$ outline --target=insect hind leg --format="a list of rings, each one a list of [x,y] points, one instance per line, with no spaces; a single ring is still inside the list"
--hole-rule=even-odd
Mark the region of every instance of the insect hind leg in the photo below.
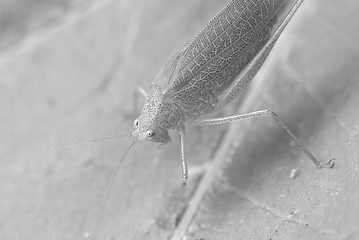
[[[282,127],[285,131],[295,142],[298,146],[312,161],[316,166],[318,168],[322,168],[323,164],[314,157],[313,155],[299,140],[289,128],[281,119],[276,113],[270,110],[266,109],[267,110],[261,110],[243,114],[227,117],[210,119],[200,120],[195,120],[193,123],[196,125],[217,125],[224,124],[236,121],[242,120],[259,117],[270,116]],[[328,163],[327,166],[331,168]]]

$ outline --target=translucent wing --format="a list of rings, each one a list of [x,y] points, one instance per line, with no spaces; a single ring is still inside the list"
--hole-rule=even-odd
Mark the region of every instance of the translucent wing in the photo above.
[[[153,84],[160,86],[164,94],[171,88],[172,90],[174,83],[179,80],[177,80],[178,78],[179,70],[183,65],[182,61],[186,55],[185,53],[188,45],[187,45],[177,53],[161,70],[157,75]]]
[[[161,86],[164,96],[164,101],[178,103],[189,115],[198,114],[202,114],[209,111],[216,102],[224,90],[228,88],[239,73],[255,55],[270,37],[271,30],[276,20],[276,16],[281,7],[288,1],[284,0],[237,0],[231,2],[213,19],[203,28],[195,38],[191,41],[179,52],[175,56],[161,71],[156,78],[155,83]]]

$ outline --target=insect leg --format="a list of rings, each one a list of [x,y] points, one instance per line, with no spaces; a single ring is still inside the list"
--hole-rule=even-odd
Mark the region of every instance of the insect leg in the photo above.
[[[137,86],[136,89],[140,94],[144,96],[145,99],[147,96],[147,94],[145,90],[141,87]]]
[[[186,153],[185,136],[185,129],[184,125],[181,125],[177,130],[179,134],[180,138],[181,149],[181,153],[182,171],[182,185],[185,186],[186,186],[188,177],[188,170],[186,157]]]
[[[213,111],[221,109],[236,97],[242,89],[244,89],[247,85],[253,78],[263,64],[267,57],[271,51],[277,40],[285,28],[292,17],[303,1],[304,0],[298,0],[285,18],[280,25],[276,30],[268,41],[250,62],[246,66],[237,77],[237,78],[227,91],[224,94],[220,102],[216,107],[217,108]]]
[[[299,147],[313,162],[318,168],[322,168],[323,164],[316,159],[311,153],[297,138],[284,122],[281,120],[277,114],[270,110],[258,110],[260,111],[256,111],[248,113],[227,117],[210,119],[202,120],[197,120],[193,122],[194,124],[199,125],[216,125],[229,123],[235,121],[247,119],[252,118],[267,116],[271,116],[289,135],[296,143]]]

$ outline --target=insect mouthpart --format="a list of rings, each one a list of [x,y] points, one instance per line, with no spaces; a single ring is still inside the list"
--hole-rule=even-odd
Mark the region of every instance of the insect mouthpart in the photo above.
[[[146,139],[146,133],[141,132],[139,128],[137,128],[132,132],[131,136],[135,138],[136,140],[140,141]]]
[[[163,144],[166,144],[172,141],[169,135],[167,130],[157,127],[155,128],[146,130],[146,131],[141,130],[140,128],[136,128],[132,133],[131,136],[137,139],[138,141],[146,139],[147,140],[155,142],[159,142]]]

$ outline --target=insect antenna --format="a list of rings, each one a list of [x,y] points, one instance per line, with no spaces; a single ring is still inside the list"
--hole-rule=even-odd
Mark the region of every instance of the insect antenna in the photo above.
[[[97,235],[100,228],[103,216],[106,209],[107,204],[112,187],[120,168],[127,155],[133,146],[134,146],[137,141],[137,139],[135,139],[130,145],[124,154],[121,160],[117,163],[116,168],[111,177],[108,184],[107,183],[106,191],[100,203],[100,214],[98,218],[97,223],[94,230],[94,239],[97,239]]]
[[[114,140],[125,137],[131,137],[131,134],[125,134],[127,135],[122,135],[107,137],[90,139],[86,140],[69,143],[52,146],[43,148],[38,148],[38,149],[19,154],[14,157],[8,157],[0,160],[0,163],[6,162],[10,160],[14,160],[20,158],[26,157],[35,154],[53,151],[55,151],[66,148],[93,143],[103,141],[107,141]]]

